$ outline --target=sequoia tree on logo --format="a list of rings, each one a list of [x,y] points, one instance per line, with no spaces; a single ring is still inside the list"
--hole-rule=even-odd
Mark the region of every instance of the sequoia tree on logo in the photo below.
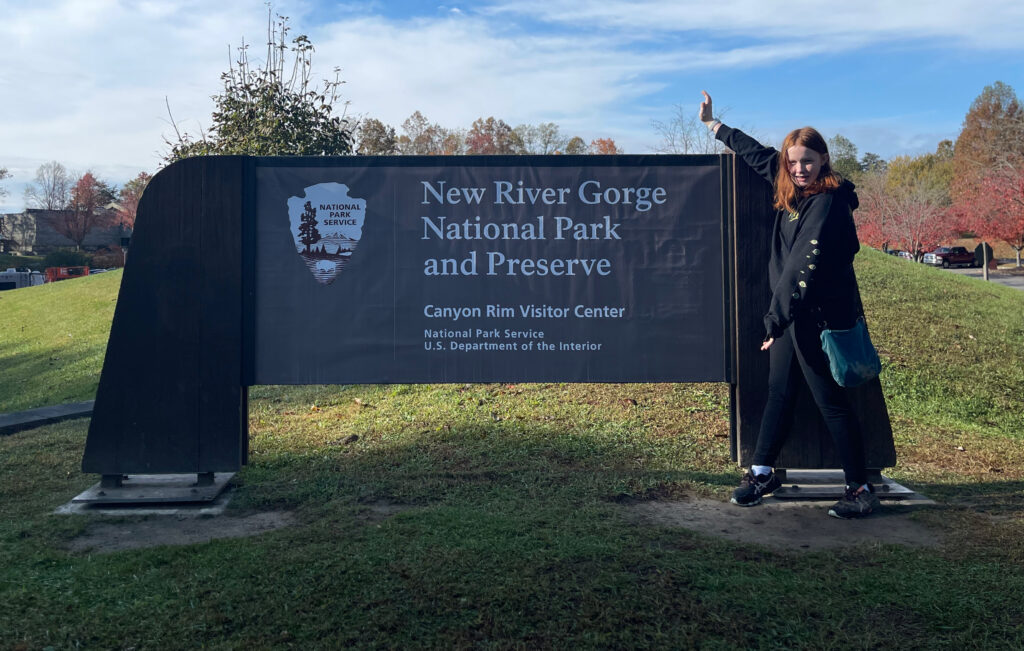
[[[291,196],[287,201],[289,218],[297,252],[317,281],[322,284],[330,284],[348,264],[361,236],[363,223],[365,219],[366,203],[364,199],[350,197],[348,186],[338,183],[322,183],[305,188],[302,197]]]
[[[318,223],[316,219],[317,210],[311,206],[311,202],[307,201],[305,204],[299,227],[299,239],[301,243],[305,245],[305,253],[310,253],[310,246],[320,241],[321,237],[319,232],[316,227]]]

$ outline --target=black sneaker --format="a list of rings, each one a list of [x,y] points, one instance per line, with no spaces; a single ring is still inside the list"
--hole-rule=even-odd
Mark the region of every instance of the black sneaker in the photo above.
[[[830,516],[843,519],[849,519],[867,516],[880,507],[880,503],[874,492],[874,487],[868,483],[868,489],[847,485],[843,498],[838,501],[828,512]]]
[[[762,474],[755,476],[748,470],[743,477],[739,487],[734,492],[730,501],[734,504],[742,506],[753,506],[761,503],[762,497],[781,487],[782,484],[774,472],[766,475]]]

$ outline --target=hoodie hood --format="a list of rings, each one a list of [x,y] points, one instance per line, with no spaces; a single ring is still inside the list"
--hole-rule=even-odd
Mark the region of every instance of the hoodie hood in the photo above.
[[[855,184],[847,179],[844,179],[835,193],[838,195],[843,195],[849,204],[852,210],[856,210],[859,205],[859,200],[855,191]]]

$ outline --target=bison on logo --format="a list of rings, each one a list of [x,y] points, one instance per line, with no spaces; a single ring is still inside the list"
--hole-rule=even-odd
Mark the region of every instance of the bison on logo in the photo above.
[[[316,280],[322,284],[330,284],[347,265],[360,239],[366,211],[366,199],[350,197],[348,186],[338,183],[323,183],[304,188],[303,197],[292,196],[287,201],[291,230],[298,253]]]

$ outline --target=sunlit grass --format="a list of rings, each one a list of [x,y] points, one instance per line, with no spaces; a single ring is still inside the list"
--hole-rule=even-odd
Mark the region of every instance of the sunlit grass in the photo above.
[[[0,292],[0,413],[55,404],[93,399],[97,387],[122,273],[116,271],[39,286]]]
[[[911,418],[919,424],[970,430],[981,433],[1024,439],[1024,291],[959,275],[866,250],[859,255],[857,268],[871,333],[883,359],[882,383],[891,413]]]

